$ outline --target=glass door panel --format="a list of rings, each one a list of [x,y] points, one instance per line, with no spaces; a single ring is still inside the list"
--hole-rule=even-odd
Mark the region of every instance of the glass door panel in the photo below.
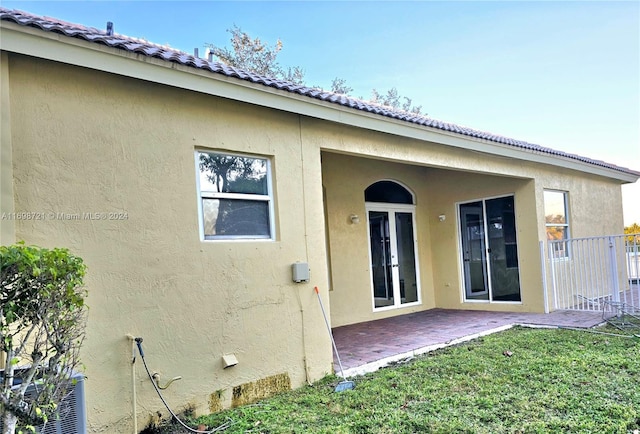
[[[467,299],[488,300],[489,298],[487,275],[487,270],[484,223],[484,216],[482,202],[475,202],[460,205],[461,233],[461,242],[462,242],[465,295]]]
[[[406,212],[395,212],[397,251],[398,277],[399,283],[401,303],[412,303],[418,301],[418,291],[413,224],[413,217],[412,213]]]
[[[519,272],[516,237],[514,206],[514,197],[509,197],[486,200],[486,217],[488,224],[488,254],[491,272],[491,285],[492,301],[521,301],[519,278]]]
[[[374,304],[376,308],[395,304],[393,287],[390,238],[389,223],[389,212],[369,211],[369,227],[371,264]]]

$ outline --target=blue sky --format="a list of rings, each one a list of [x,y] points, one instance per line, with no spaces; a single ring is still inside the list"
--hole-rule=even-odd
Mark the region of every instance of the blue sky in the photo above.
[[[0,1],[3,7],[19,9],[103,29],[112,20],[117,33],[143,38],[189,52],[198,47],[203,54],[205,42],[226,46],[230,35],[225,31],[235,24],[252,35],[272,44],[280,37],[284,45],[279,61],[286,66],[300,66],[305,70],[307,84],[328,87],[334,77],[344,78],[354,90],[353,95],[369,98],[373,87],[383,92],[394,86],[432,117],[640,170],[640,1],[561,1],[468,1],[414,1],[410,2],[322,1],[253,2],[245,1]],[[640,221],[640,184],[623,187],[626,224]]]

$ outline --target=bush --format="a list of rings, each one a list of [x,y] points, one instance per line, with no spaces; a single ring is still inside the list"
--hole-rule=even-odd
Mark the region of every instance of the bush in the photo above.
[[[11,246],[0,246],[1,275],[0,280],[0,356],[4,351],[4,371],[0,381],[0,414],[4,434],[13,434],[17,427],[30,428],[44,423],[55,414],[56,406],[66,395],[71,384],[70,377],[79,366],[79,351],[84,338],[87,308],[85,304],[86,291],[82,286],[86,268],[81,258],[74,256],[66,249],[46,249],[19,243]],[[35,391],[24,396],[29,386]]]

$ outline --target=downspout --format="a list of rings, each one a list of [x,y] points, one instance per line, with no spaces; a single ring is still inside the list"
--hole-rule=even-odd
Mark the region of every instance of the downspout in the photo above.
[[[10,97],[9,93],[10,87],[9,78],[9,54],[3,50],[0,54],[0,213],[12,215],[15,210],[14,200],[13,161],[12,155]],[[3,221],[0,227],[0,245],[10,245],[15,243],[15,220],[11,218]],[[0,370],[4,370],[7,357],[7,353],[0,349]]]
[[[13,163],[11,133],[11,115],[10,92],[9,61],[9,54],[5,51],[0,52],[0,213],[12,215],[15,211],[14,194]],[[0,227],[0,244],[5,245],[10,245],[15,243],[16,234],[15,231],[15,222],[12,217],[3,221]]]
[[[302,189],[303,216],[304,226],[305,248],[305,262],[308,263],[309,254],[308,253],[308,241],[306,207],[307,206],[306,201],[305,174],[304,169],[304,153],[302,135],[302,124],[301,115],[298,115],[299,129],[300,157],[301,161]],[[311,385],[309,370],[307,349],[306,340],[306,333],[305,331],[306,327],[304,315],[304,307],[302,298],[297,290],[297,294],[300,305],[300,309],[302,332],[303,361],[306,384]]]

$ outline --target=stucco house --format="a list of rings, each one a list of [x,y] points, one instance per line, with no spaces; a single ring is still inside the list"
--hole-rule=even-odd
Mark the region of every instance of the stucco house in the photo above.
[[[259,395],[270,390],[303,385],[332,372],[332,349],[313,287],[319,287],[334,327],[436,308],[540,312],[550,309],[544,289],[539,241],[554,238],[623,233],[621,184],[635,182],[640,176],[636,171],[545,147],[378,106],[357,99],[266,78],[142,40],[20,12],[0,9],[1,195],[2,245],[19,241],[47,247],[67,247],[87,262],[90,314],[82,358],[86,366],[86,399],[90,432],[131,432],[136,422],[141,429],[151,414],[163,408],[144,372],[132,362],[132,336],[143,337],[148,364],[166,379],[182,376],[165,394],[176,408],[191,402],[201,413],[238,403],[231,391],[241,386]],[[225,369],[223,356],[234,355],[238,363]]]

